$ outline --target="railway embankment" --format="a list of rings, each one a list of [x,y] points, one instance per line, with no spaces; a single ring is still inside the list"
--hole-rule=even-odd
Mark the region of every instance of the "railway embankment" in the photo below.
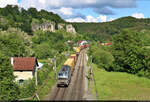
[[[85,60],[85,68],[83,69],[85,69],[84,73],[85,77],[84,75],[85,84],[84,87],[85,85],[84,90],[84,94],[83,99],[88,100],[95,100],[94,96],[93,96],[92,92],[91,88],[92,90],[92,86],[91,86],[93,82],[93,80],[90,80],[88,75],[89,73],[90,68],[87,64],[87,63],[89,59],[87,53],[85,56],[84,62]]]

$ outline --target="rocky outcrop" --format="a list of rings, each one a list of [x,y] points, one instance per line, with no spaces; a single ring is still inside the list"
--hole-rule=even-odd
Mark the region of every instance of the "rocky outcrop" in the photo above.
[[[38,24],[34,24],[32,27],[33,32],[34,31],[39,30],[47,31],[54,32],[56,31],[55,26],[55,22],[44,22],[46,23]]]
[[[38,23],[32,24],[32,29],[33,31],[40,30],[54,32],[56,31],[56,27],[54,26],[56,26],[55,22],[47,22],[40,24]],[[58,30],[59,30],[63,29],[67,31],[65,32],[70,32],[74,34],[76,33],[76,31],[74,27],[73,28],[72,24],[67,24],[59,23],[58,26]]]
[[[75,35],[76,31],[75,28],[71,25],[73,24],[70,24],[66,25],[66,31],[69,32],[74,33]]]
[[[75,28],[71,25],[73,24],[65,24],[62,23],[58,24],[58,30],[64,29],[68,32],[74,33],[75,35],[76,31]]]
[[[59,25],[58,23],[58,30],[65,29],[65,24],[60,23]]]
[[[0,24],[4,25],[8,23],[8,21],[4,18],[0,16]]]

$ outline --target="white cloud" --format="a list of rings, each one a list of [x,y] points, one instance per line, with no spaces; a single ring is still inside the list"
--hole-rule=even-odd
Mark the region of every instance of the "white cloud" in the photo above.
[[[94,18],[93,16],[89,15],[87,16],[86,17],[86,22],[98,22],[98,18]]]
[[[40,3],[45,4],[46,2],[46,0],[39,0]]]
[[[83,18],[77,17],[79,18],[74,18],[66,19],[67,22],[86,22]]]
[[[105,7],[120,8],[129,8],[136,7],[136,0],[21,0],[20,3],[23,7],[28,8],[32,5],[31,4],[36,6],[37,9],[41,9],[41,7],[47,9],[47,8],[52,9],[58,9],[63,7],[68,8],[100,8]]]
[[[116,20],[114,18],[110,18],[106,21],[111,21]]]
[[[108,22],[114,20],[114,18],[109,18],[105,15],[99,15],[98,17],[94,17],[90,15],[88,15],[88,17],[87,15],[85,19],[78,17],[79,18],[74,18],[66,19],[66,21],[71,22]]]
[[[101,20],[101,22],[106,22],[107,20],[107,16],[105,15],[101,15],[97,18]]]
[[[63,7],[57,11],[61,13],[64,15],[72,15],[72,10],[74,9],[70,8],[66,8]]]
[[[21,0],[19,4],[19,6],[24,7],[22,8],[29,9],[27,8],[34,7],[38,9],[36,10],[47,9],[45,8],[47,4],[46,5],[47,0]]]
[[[14,5],[18,5],[17,0],[0,0],[0,7],[4,7],[8,4]]]
[[[114,14],[114,12],[110,9],[108,8],[131,8],[136,7],[136,1],[138,0],[22,0],[19,2],[19,6],[24,7],[26,9],[27,9],[32,6],[32,7],[36,7],[38,10],[45,9],[49,11],[54,11],[52,12],[57,13],[62,16],[60,17],[67,18],[71,18],[71,15],[74,15],[74,17],[78,15],[77,19],[79,17],[83,18],[83,16],[84,15],[80,14],[81,16],[75,12],[77,8],[78,9],[84,9],[89,8],[95,10],[93,9],[97,10],[93,12],[96,12],[98,14],[102,14],[107,15]],[[90,22],[91,20],[95,22],[97,18],[91,18],[89,15],[88,21]],[[100,9],[105,8],[107,7],[107,9],[103,10]]]
[[[142,13],[135,13],[131,15],[133,16],[131,17],[140,18],[144,18],[144,14]]]

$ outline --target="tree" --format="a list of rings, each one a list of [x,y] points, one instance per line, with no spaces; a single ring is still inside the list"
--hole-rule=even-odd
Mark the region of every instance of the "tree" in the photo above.
[[[42,59],[46,58],[53,57],[55,51],[52,49],[51,49],[50,45],[46,43],[43,43],[38,45],[33,49],[35,49],[35,53],[36,57]]]
[[[112,66],[114,59],[111,53],[107,51],[102,48],[97,46],[98,45],[91,45],[90,49],[89,54],[92,55],[92,59],[94,63],[98,65],[99,68],[103,68],[107,70],[107,71],[111,71],[112,70]]]
[[[126,29],[127,30],[122,30],[120,34],[114,36],[113,39],[112,53],[115,59],[114,66],[113,70],[114,69],[116,71],[120,71],[132,73],[134,74],[143,69],[146,68],[145,63],[144,65],[145,61],[145,58],[146,54],[142,47],[143,46],[140,38],[139,33],[131,31],[130,31]]]
[[[17,100],[19,95],[19,89],[17,85],[14,81],[14,77],[15,78],[13,74],[13,70],[11,64],[10,66],[10,62],[9,57],[8,57],[1,52],[0,53],[0,100]]]

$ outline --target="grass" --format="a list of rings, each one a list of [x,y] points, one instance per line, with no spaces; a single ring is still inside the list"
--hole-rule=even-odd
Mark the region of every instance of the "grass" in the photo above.
[[[38,59],[38,62],[42,63],[46,63],[48,61],[45,59]]]
[[[93,69],[95,77],[97,90],[98,90],[99,99],[102,100],[150,100],[150,80],[146,78],[142,77],[140,77],[126,73],[120,72],[108,72],[102,69],[98,68],[97,67],[94,63],[93,65]],[[96,98],[95,88],[94,84],[93,86],[92,84],[92,92]]]

